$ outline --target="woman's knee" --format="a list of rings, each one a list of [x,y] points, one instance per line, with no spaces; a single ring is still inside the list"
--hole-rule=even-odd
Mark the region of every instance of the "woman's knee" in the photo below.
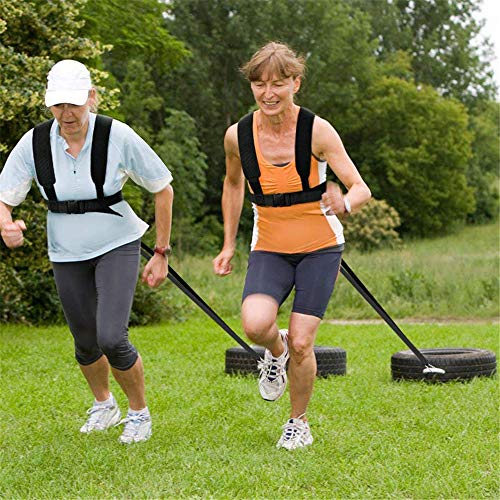
[[[126,337],[111,336],[107,336],[103,338],[99,338],[99,346],[101,350],[106,356],[109,362],[112,367],[121,370],[127,370],[134,364],[137,359],[138,355],[137,351],[134,346],[130,343]]]
[[[247,297],[244,301],[242,307],[242,324],[244,331],[248,338],[257,343],[268,337],[270,331],[275,327],[278,305],[273,298],[265,295],[258,294]]]
[[[75,357],[77,361],[80,365],[85,366],[89,365],[97,361],[104,353],[99,349],[97,345],[92,347],[86,347],[78,345],[75,345]]]
[[[290,352],[291,357],[298,363],[301,363],[310,356],[314,356],[314,343],[305,338],[297,337],[299,338],[288,337],[288,345]]]
[[[257,315],[253,315],[251,316],[243,316],[242,320],[243,328],[245,334],[248,338],[254,342],[259,343],[263,340],[268,336],[270,331],[274,326],[275,322],[275,318],[269,318],[257,317]]]

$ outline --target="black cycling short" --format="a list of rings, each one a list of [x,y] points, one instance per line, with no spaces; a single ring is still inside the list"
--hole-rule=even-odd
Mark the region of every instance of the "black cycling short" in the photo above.
[[[335,247],[304,254],[286,254],[263,251],[251,251],[249,259],[242,301],[251,294],[264,294],[273,297],[281,306],[295,286],[295,294],[292,311],[322,318],[325,312],[339,272],[342,255],[342,250],[337,247]]]

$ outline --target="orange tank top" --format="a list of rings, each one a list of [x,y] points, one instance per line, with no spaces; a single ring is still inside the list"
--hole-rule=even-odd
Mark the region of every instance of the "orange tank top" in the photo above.
[[[343,244],[344,240],[342,224],[335,215],[326,215],[326,209],[320,200],[308,203],[298,204],[287,207],[269,207],[259,206],[253,203],[254,221],[251,250],[269,251],[289,254],[306,253]],[[262,154],[259,145],[258,138],[257,121],[254,114],[253,127],[254,144],[261,175],[259,180],[264,194],[272,194],[303,191],[300,177],[296,169],[294,160],[284,166],[276,166],[267,161]],[[320,161],[312,155],[309,179],[309,187],[315,187],[326,180],[327,161]]]

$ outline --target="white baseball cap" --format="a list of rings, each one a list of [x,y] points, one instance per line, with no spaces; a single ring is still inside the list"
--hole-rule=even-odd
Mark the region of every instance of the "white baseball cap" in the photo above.
[[[47,80],[48,80],[45,96],[45,103],[47,107],[63,103],[67,103],[77,105],[82,105],[86,103],[89,92],[92,88],[90,74],[85,65],[77,61],[68,59],[60,61],[53,66],[48,74]]]

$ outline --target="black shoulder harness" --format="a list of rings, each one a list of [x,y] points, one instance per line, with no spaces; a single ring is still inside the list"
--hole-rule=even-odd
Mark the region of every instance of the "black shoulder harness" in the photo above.
[[[38,181],[43,188],[48,199],[47,204],[49,211],[58,213],[75,214],[82,214],[88,212],[100,212],[122,216],[109,207],[123,200],[122,191],[109,196],[104,196],[103,187],[105,181],[107,161],[109,138],[112,122],[112,118],[97,114],[92,140],[91,159],[91,176],[96,188],[96,199],[86,200],[78,200],[58,201],[54,187],[56,181],[54,171],[50,141],[50,131],[54,119],[41,123],[34,128],[33,135],[33,151],[36,173]]]
[[[250,201],[260,206],[279,207],[288,206],[320,200],[326,186],[325,182],[313,188],[309,187],[309,176],[312,151],[311,147],[313,123],[315,115],[308,109],[301,107],[299,112],[297,126],[295,144],[295,162],[297,171],[301,179],[303,190],[297,192],[270,194],[263,194],[259,178],[261,174],[255,150],[253,131],[253,113],[248,114],[239,121],[237,129],[240,157],[244,174],[253,192],[249,194]]]

